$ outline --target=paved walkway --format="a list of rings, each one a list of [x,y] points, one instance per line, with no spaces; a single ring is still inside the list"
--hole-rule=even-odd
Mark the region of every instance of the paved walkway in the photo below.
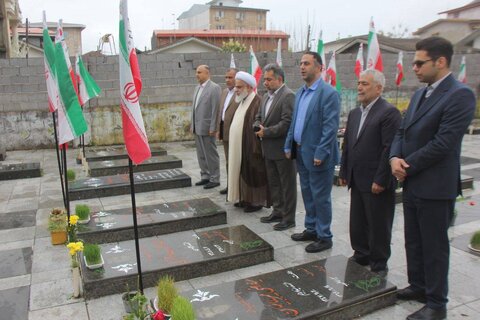
[[[67,249],[62,246],[52,246],[47,228],[47,216],[52,207],[61,207],[62,201],[54,150],[9,151],[5,163],[40,162],[44,175],[40,178],[5,181],[0,182],[0,320],[7,320],[56,320],[74,319],[79,320],[122,319],[123,309],[120,294],[87,301],[72,298],[71,274]],[[228,225],[244,224],[273,245],[275,250],[275,261],[255,266],[204,277],[178,282],[178,288],[182,291],[233,280],[280,269],[338,254],[349,256],[353,253],[349,245],[348,222],[349,197],[346,188],[333,187],[333,223],[334,245],[332,249],[318,254],[308,254],[304,251],[305,243],[296,243],[290,240],[290,234],[303,231],[304,210],[300,193],[296,228],[281,232],[273,231],[271,225],[259,223],[259,218],[270,213],[267,209],[247,215],[226,201],[217,191],[226,186],[225,168],[222,167],[222,186],[211,190],[195,187],[151,192],[138,194],[136,198],[138,206],[162,202],[204,197],[209,197],[227,210]],[[452,246],[451,253],[449,319],[480,319],[480,258]],[[403,233],[403,220],[402,207],[397,205],[392,242],[392,256],[389,262],[388,280],[399,287],[407,285]],[[169,153],[183,159],[183,170],[192,177],[192,183],[199,180],[199,172],[194,148],[191,142],[161,144]],[[477,176],[475,180],[480,181],[480,136],[465,136],[463,156],[473,159],[462,169]],[[368,315],[361,319],[402,319],[423,305],[413,302],[399,302],[393,306]],[[130,206],[130,195],[85,200],[71,203],[72,208],[78,203],[87,203],[95,210],[120,208]],[[480,209],[475,221],[467,222],[457,219],[458,224],[450,229],[450,238],[457,238],[480,229]],[[69,150],[68,166],[77,172],[77,177],[85,176],[82,166],[75,163],[76,150]],[[465,195],[477,198],[480,193],[479,182],[475,182],[476,189],[468,191]],[[154,297],[155,288],[149,288],[144,292],[150,297]],[[223,157],[223,151],[220,146],[219,151]],[[474,205],[480,206],[480,201]]]

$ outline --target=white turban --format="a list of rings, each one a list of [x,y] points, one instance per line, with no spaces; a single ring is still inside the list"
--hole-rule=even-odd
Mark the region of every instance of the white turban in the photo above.
[[[239,71],[238,73],[237,71],[235,78],[236,80],[240,80],[244,82],[253,88],[257,87],[256,86],[256,80],[252,75],[248,73],[243,71]]]

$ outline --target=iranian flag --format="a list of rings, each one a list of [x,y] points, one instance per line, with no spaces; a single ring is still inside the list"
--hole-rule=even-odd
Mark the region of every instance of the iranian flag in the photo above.
[[[398,58],[396,66],[396,71],[395,82],[397,86],[400,86],[401,83],[404,79],[403,60],[403,53],[401,50],[398,54]]]
[[[142,82],[139,67],[132,36],[128,15],[128,0],[120,0],[120,20],[119,27],[120,49],[119,61],[120,81],[121,105],[123,129],[123,133],[127,152],[133,163],[138,164],[151,157],[151,153],[140,108],[139,99],[142,87]]]
[[[360,73],[364,70],[364,66],[363,47],[363,43],[360,43],[359,48],[356,59],[354,71],[358,79],[359,77],[360,79]]]
[[[50,37],[46,21],[46,15],[44,10],[43,12],[43,41],[44,55],[45,75],[49,106],[49,111],[53,112],[57,110],[60,103],[58,91],[56,82],[55,69],[55,48],[53,43]]]
[[[232,52],[231,54],[230,64],[230,68],[236,68],[234,57]]]
[[[87,125],[82,112],[74,86],[71,70],[71,66],[66,45],[61,36],[60,37],[56,36],[55,43],[55,61],[54,65],[56,85],[58,89],[59,96],[58,115],[58,131],[59,145],[62,145],[78,137],[87,131]],[[61,35],[63,32],[57,30],[57,35]],[[61,26],[61,20],[58,25]]]
[[[250,51],[249,49],[250,55],[250,74],[253,75],[256,80],[256,86],[257,88],[262,76],[262,70],[260,66],[253,50],[252,46],[250,46]],[[256,92],[256,87],[255,89]]]
[[[62,19],[61,18],[58,22],[56,35],[55,38],[55,44],[60,43],[63,50],[64,59],[67,64],[68,70],[76,93],[78,94],[78,88],[76,79],[74,71],[71,64],[68,52],[67,46],[65,40],[62,23]]]
[[[459,74],[458,77],[458,81],[463,82],[461,83],[465,83],[467,82],[466,67],[466,60],[465,56],[462,56],[462,57]]]
[[[342,87],[336,71],[336,54],[334,50],[333,52],[327,68],[326,71],[327,76],[326,78],[326,82],[336,88],[337,92],[340,92]]]
[[[370,22],[370,26],[368,38],[368,42],[367,65],[367,69],[375,69],[383,72],[383,64],[379,45],[377,36],[375,30],[374,22],[372,17]]]
[[[77,53],[75,68],[76,74],[79,90],[79,101],[81,106],[84,106],[87,101],[99,95],[101,91],[97,84],[93,78],[89,73],[86,68],[83,62],[81,55]]]
[[[322,61],[323,66],[322,67],[322,71],[321,76],[323,80],[326,80],[327,78],[327,74],[325,68],[326,63],[325,56],[324,46],[323,39],[323,31],[321,31],[319,35],[319,37],[317,45],[317,52],[320,56]]]
[[[276,58],[276,62],[278,66],[282,67],[283,65],[281,54],[282,43],[282,39],[278,39],[277,49]]]

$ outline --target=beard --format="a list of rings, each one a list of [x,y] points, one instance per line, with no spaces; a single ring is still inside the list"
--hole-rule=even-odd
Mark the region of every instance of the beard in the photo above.
[[[236,95],[235,96],[235,102],[238,103],[239,103],[245,99],[248,95],[249,94],[247,90],[241,90],[243,91]]]

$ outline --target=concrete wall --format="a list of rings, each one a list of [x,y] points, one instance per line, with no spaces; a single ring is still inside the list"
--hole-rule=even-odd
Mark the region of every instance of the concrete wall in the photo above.
[[[192,95],[196,84],[195,67],[201,64],[208,64],[211,68],[212,80],[220,84],[224,84],[223,76],[230,63],[230,53],[194,53],[190,54],[172,54],[140,55],[139,59],[143,81],[143,89],[140,100],[150,142],[176,141],[193,139],[189,132]],[[41,148],[53,146],[52,116],[48,111],[43,58],[32,59],[0,59],[0,135],[7,150]],[[95,145],[105,145],[123,142],[119,101],[118,56],[84,58],[86,65],[103,91],[99,98],[92,99],[83,110],[89,127],[85,142]],[[397,103],[400,109],[405,109],[414,90],[420,86],[410,67],[414,54],[406,54],[404,60],[406,79],[397,93],[394,83],[397,55],[383,55],[387,84],[384,95],[393,103]],[[343,86],[342,95],[343,117],[356,105],[356,80],[353,72],[355,59],[355,54],[337,55],[337,70]],[[287,85],[296,90],[303,84],[298,70],[301,53],[282,53]],[[478,93],[480,82],[480,54],[466,54],[468,84]],[[235,63],[240,70],[248,70],[249,64],[248,53],[235,54]],[[276,53],[256,53],[261,66],[275,61]],[[455,56],[452,63],[452,70],[456,76],[458,72],[461,56]],[[263,93],[265,89],[261,86],[258,93]]]

